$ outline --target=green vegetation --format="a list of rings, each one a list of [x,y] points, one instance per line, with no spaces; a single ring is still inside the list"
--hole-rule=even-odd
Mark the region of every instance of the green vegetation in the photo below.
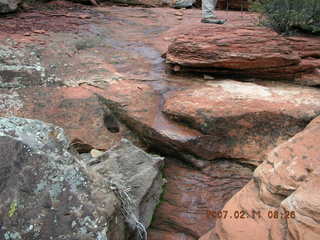
[[[287,34],[297,30],[301,30],[307,32],[315,34],[320,34],[320,0],[257,0],[251,3],[251,10],[259,12],[263,14],[262,24],[272,27],[276,32]]]
[[[14,200],[10,205],[9,211],[8,212],[8,216],[11,217],[14,215],[17,209],[17,201]]]

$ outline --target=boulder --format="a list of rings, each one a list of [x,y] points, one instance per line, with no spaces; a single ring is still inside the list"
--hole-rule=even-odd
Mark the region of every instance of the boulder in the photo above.
[[[187,88],[170,94],[164,104],[163,111],[167,116],[176,121],[187,125],[203,133],[207,140],[207,150],[212,159],[221,157],[238,159],[255,165],[259,165],[265,157],[267,153],[279,144],[293,136],[304,128],[306,124],[320,113],[320,91],[312,88],[282,84],[264,83],[264,85],[227,80],[223,81],[211,81],[198,87]]]
[[[13,12],[17,10],[18,6],[22,1],[23,0],[0,0],[0,13],[8,13]]]
[[[188,32],[177,37],[173,43],[169,46],[166,56],[166,60],[170,67],[175,71],[186,71],[209,72],[220,74],[232,74],[240,76],[282,80],[295,80],[300,83],[306,85],[318,85],[320,82],[315,80],[319,77],[320,61],[315,55],[305,54],[305,51],[300,51],[301,47],[301,42],[286,39],[269,29],[261,27],[255,27],[213,26],[204,25],[192,28]],[[307,50],[313,48],[316,53],[319,42],[316,38],[313,44],[308,45]],[[300,46],[293,47],[297,44]]]
[[[161,191],[162,179],[159,170],[162,164],[162,158],[149,155],[133,145],[127,140],[123,140],[120,144],[99,157],[83,159],[78,155],[68,150],[69,142],[61,128],[35,120],[31,120],[19,118],[0,118],[0,179],[0,221],[1,225],[0,234],[0,239],[22,239],[26,240],[43,239],[98,239],[102,240],[113,239],[125,240],[132,239],[135,234],[144,234],[145,229],[150,224],[152,212],[156,205]]]
[[[232,239],[236,240],[245,239],[265,239],[278,240],[319,239],[320,235],[319,219],[320,213],[320,208],[319,203],[320,195],[318,189],[320,173],[319,162],[319,149],[317,141],[320,133],[320,122],[319,117],[314,120],[302,131],[286,142],[280,145],[272,151],[264,162],[255,170],[253,179],[225,205],[224,210],[232,214],[236,211],[243,211],[245,216],[243,219],[228,217],[224,219],[219,219],[215,228],[201,238],[201,240]],[[260,214],[253,215],[254,211]]]

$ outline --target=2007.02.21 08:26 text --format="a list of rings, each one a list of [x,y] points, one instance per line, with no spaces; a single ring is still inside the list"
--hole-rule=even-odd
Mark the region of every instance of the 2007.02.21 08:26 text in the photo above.
[[[247,218],[258,219],[262,217],[266,217],[270,219],[284,219],[295,218],[296,214],[295,215],[295,211],[283,211],[271,210],[264,212],[263,212],[259,210],[252,210],[252,213],[241,210],[230,211],[226,210],[216,211],[211,210],[207,210],[207,216],[211,218],[220,218],[224,219],[228,218],[233,219],[245,219]],[[261,215],[264,214],[266,215]]]

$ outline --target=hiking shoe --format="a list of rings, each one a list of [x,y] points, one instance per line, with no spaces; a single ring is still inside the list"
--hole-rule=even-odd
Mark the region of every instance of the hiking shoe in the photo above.
[[[204,18],[200,21],[203,23],[216,24],[223,24],[227,21],[225,19],[209,18]]]

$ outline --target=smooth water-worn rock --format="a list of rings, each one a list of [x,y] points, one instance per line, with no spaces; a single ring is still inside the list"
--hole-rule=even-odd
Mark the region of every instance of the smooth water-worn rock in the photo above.
[[[0,118],[0,168],[1,174],[0,203],[0,221],[1,225],[0,234],[0,239],[21,239],[25,240],[48,239],[98,239],[102,240],[113,239],[132,239],[138,233],[145,234],[141,223],[147,227],[161,191],[162,180],[159,170],[161,166],[162,159],[156,156],[151,156],[134,146],[129,141],[124,140],[117,146],[98,158],[89,158],[83,160],[78,156],[73,154],[68,150],[69,142],[61,128],[35,120],[31,120],[19,118]]]
[[[254,180],[251,181],[225,205],[224,210],[232,213],[235,211],[243,211],[251,215],[242,219],[228,218],[218,220],[215,228],[210,232],[201,238],[201,240],[233,239],[238,240],[246,239],[250,240],[257,239],[288,240],[296,240],[300,239],[313,240],[319,239],[320,235],[320,228],[318,223],[320,219],[320,208],[319,204],[320,196],[318,189],[320,172],[319,165],[319,148],[317,139],[319,138],[320,130],[319,118],[316,118],[301,132],[296,135],[288,141],[280,145],[272,151],[264,162],[254,171]],[[253,211],[261,213],[253,218]]]
[[[176,71],[186,71],[209,72],[220,74],[231,74],[268,79],[287,80],[293,80],[305,85],[318,85],[319,81],[315,80],[319,77],[320,61],[315,55],[311,56],[304,55],[299,41],[293,41],[281,36],[269,29],[261,27],[246,27],[220,26],[204,25],[206,26],[194,27],[184,34],[177,36],[176,40],[169,46],[166,56],[167,63]],[[316,38],[311,45],[315,50],[320,43]],[[299,46],[295,47],[296,43]]]
[[[22,1],[23,0],[0,0],[0,13],[8,13],[13,12],[17,10],[18,6]]]

